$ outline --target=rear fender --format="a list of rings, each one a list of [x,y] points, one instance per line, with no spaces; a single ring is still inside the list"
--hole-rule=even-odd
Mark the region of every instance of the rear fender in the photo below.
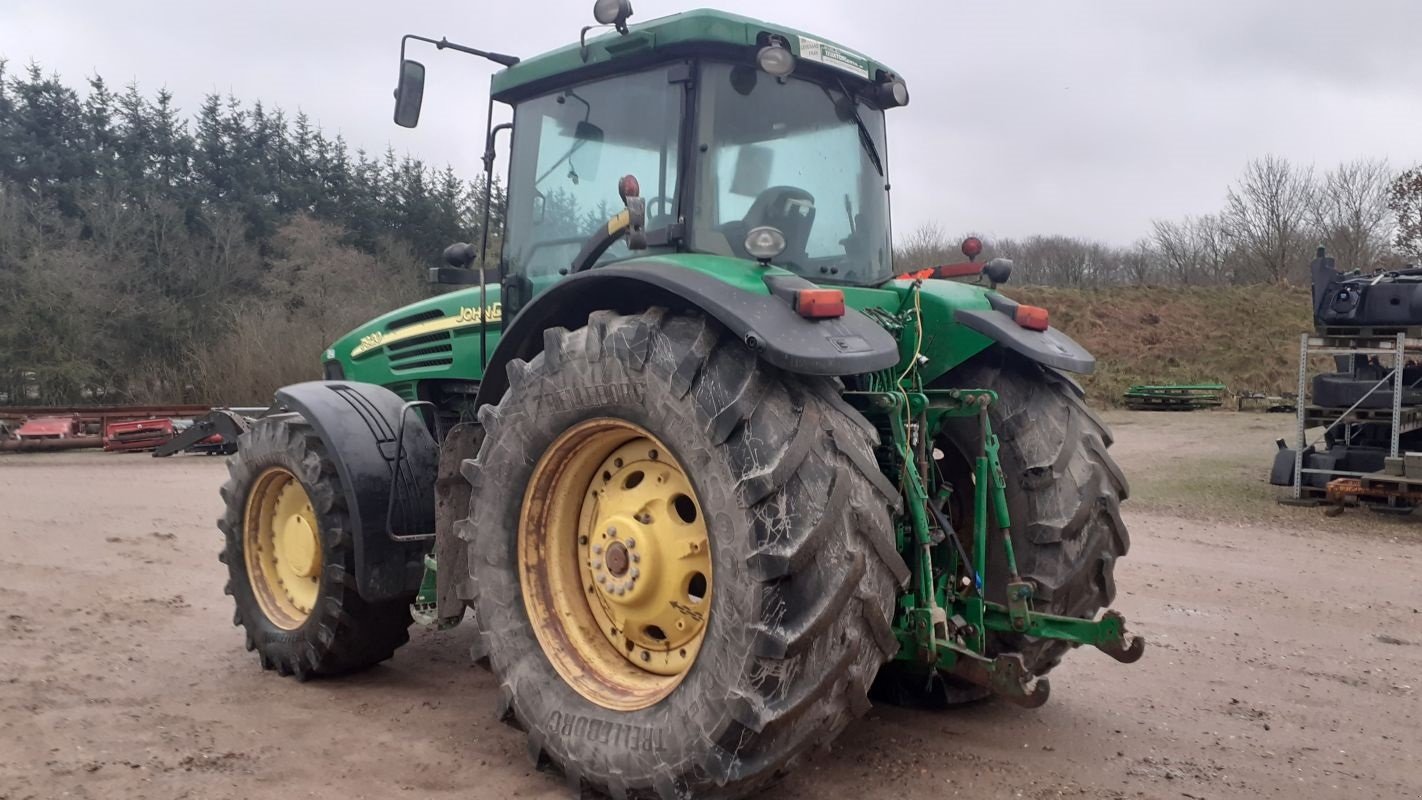
[[[439,449],[418,413],[410,412],[403,430],[403,447],[397,441],[406,401],[381,386],[348,381],[316,381],[286,386],[275,393],[276,407],[299,413],[319,434],[339,476],[350,517],[357,587],[362,598],[371,602],[409,597],[419,590],[423,574],[423,556],[430,551],[434,531],[435,493]],[[402,542],[390,534],[428,537]],[[396,482],[397,450],[400,463]],[[391,514],[391,492],[395,495]]]
[[[891,367],[900,359],[896,340],[878,324],[850,307],[841,318],[814,320],[802,318],[784,299],[771,294],[771,286],[805,288],[814,285],[792,276],[771,276],[773,280],[746,282],[764,290],[758,294],[704,272],[664,262],[647,261],[613,265],[582,272],[556,283],[525,306],[504,332],[487,368],[478,398],[478,405],[497,403],[508,387],[506,365],[514,359],[530,360],[543,349],[543,331],[554,326],[574,329],[584,326],[593,311],[610,310],[626,314],[637,313],[654,306],[699,311],[716,320],[771,365],[797,374],[831,376],[861,374]]]
[[[1085,348],[1061,331],[1052,327],[1039,331],[1023,328],[1016,323],[1013,317],[994,308],[986,310],[957,309],[954,313],[954,321],[991,339],[1007,349],[1045,366],[1073,373],[1088,374],[1094,371],[1095,359]]]

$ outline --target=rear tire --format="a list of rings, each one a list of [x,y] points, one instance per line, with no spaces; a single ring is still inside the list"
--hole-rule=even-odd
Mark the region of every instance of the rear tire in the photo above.
[[[227,509],[217,524],[226,541],[218,559],[228,567],[229,577],[225,590],[235,601],[233,624],[245,628],[247,650],[255,650],[263,668],[300,679],[353,672],[386,660],[409,639],[410,597],[377,604],[365,603],[356,590],[349,514],[335,467],[318,435],[300,415],[289,412],[260,419],[241,438],[239,452],[228,461],[229,479],[220,490]],[[315,533],[316,545],[305,557],[304,572],[310,572],[310,600],[283,598],[266,577],[273,565],[260,557],[260,518],[268,505],[258,494],[271,491],[288,492],[310,504],[297,512],[296,526],[307,526]],[[278,572],[277,577],[291,578],[290,574]]]
[[[1130,542],[1119,508],[1129,491],[1127,480],[1107,451],[1112,439],[1109,429],[1086,405],[1080,388],[1060,374],[995,347],[950,373],[946,386],[962,388],[987,388],[998,392],[998,402],[990,408],[990,421],[1001,442],[999,456],[1006,479],[1012,538],[1020,574],[1035,585],[1033,609],[1051,614],[1090,619],[1115,599],[1114,565],[1128,551]],[[1035,675],[1046,675],[1074,645],[1064,641],[999,633],[989,640],[989,652],[1021,652],[1026,667]],[[975,420],[957,422],[946,430],[946,444],[962,457],[975,454],[981,437]],[[998,592],[988,599],[1004,603],[1009,576],[1001,546],[990,547],[986,582]],[[966,514],[953,519],[960,532],[970,532],[965,544],[971,545],[972,520]]]
[[[878,471],[872,453],[873,431],[839,399],[834,382],[783,373],[765,364],[709,319],[655,309],[635,316],[595,312],[584,329],[548,329],[543,352],[530,361],[509,363],[510,388],[497,406],[480,409],[486,435],[477,460],[464,464],[473,488],[470,518],[462,530],[471,537],[469,569],[481,592],[477,609],[482,647],[501,688],[501,716],[527,732],[530,758],[559,768],[573,790],[591,788],[615,797],[738,797],[764,787],[789,770],[798,756],[814,745],[825,745],[868,706],[867,689],[880,665],[898,649],[891,627],[894,598],[908,571],[895,549],[890,507],[897,497]],[[565,678],[540,642],[521,583],[520,532],[528,496],[539,495],[541,458],[580,425],[608,419],[633,424],[662,442],[685,471],[704,510],[714,579],[700,652],[661,699],[626,710]]]

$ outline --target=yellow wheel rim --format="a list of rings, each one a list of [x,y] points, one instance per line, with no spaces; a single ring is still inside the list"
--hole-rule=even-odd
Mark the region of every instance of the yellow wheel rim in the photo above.
[[[646,430],[622,420],[599,417],[567,430],[549,447],[536,466],[525,495],[518,533],[518,556],[523,599],[538,640],[556,670],[581,695],[604,708],[627,711],[648,707],[668,695],[686,677],[704,639],[712,597],[712,566],[707,529],[700,502],[684,470],[662,442]]]
[[[319,591],[322,562],[319,524],[308,493],[294,474],[282,467],[273,467],[263,472],[257,479],[248,496],[244,519],[244,549],[247,571],[254,594],[264,614],[277,627],[293,631],[304,623],[314,609]]]

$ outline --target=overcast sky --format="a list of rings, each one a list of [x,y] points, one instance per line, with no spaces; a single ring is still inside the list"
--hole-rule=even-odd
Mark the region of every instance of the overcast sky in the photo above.
[[[952,233],[972,229],[1002,236],[1065,232],[1125,244],[1148,231],[1150,220],[1215,211],[1246,159],[1269,153],[1323,168],[1349,158],[1384,157],[1400,168],[1422,160],[1422,58],[1416,57],[1422,10],[1419,0],[1324,2],[1320,0],[926,0],[868,3],[857,0],[721,0],[718,7],[817,33],[886,62],[907,78],[913,102],[889,115],[895,224],[900,233],[931,219]],[[470,178],[477,173],[489,77],[496,65],[448,52],[422,52],[429,76],[421,127],[409,132],[390,123],[399,37],[407,31],[527,56],[570,42],[591,19],[591,0],[340,0],[245,0],[239,3],[163,0],[0,0],[0,54],[16,68],[34,59],[78,87],[96,71],[116,86],[136,80],[147,93],[165,85],[190,112],[212,91],[304,111],[354,145],[377,151],[390,144],[438,166],[449,163]],[[636,0],[636,22],[706,4],[679,0]]]

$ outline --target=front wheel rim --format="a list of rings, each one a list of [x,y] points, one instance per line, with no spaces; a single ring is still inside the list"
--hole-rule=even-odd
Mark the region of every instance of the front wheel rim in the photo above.
[[[616,418],[598,418],[575,425],[556,439],[538,462],[525,494],[518,532],[518,558],[525,608],[544,653],[564,680],[586,699],[608,709],[627,711],[651,706],[672,692],[689,673],[706,635],[712,600],[712,566],[708,531],[699,500],[688,475],[663,442],[642,427]]]
[[[295,474],[282,467],[272,467],[259,475],[248,495],[243,522],[243,547],[248,576],[255,597],[264,614],[273,625],[285,630],[294,630],[306,623],[319,597],[322,562],[319,522],[309,495]]]

